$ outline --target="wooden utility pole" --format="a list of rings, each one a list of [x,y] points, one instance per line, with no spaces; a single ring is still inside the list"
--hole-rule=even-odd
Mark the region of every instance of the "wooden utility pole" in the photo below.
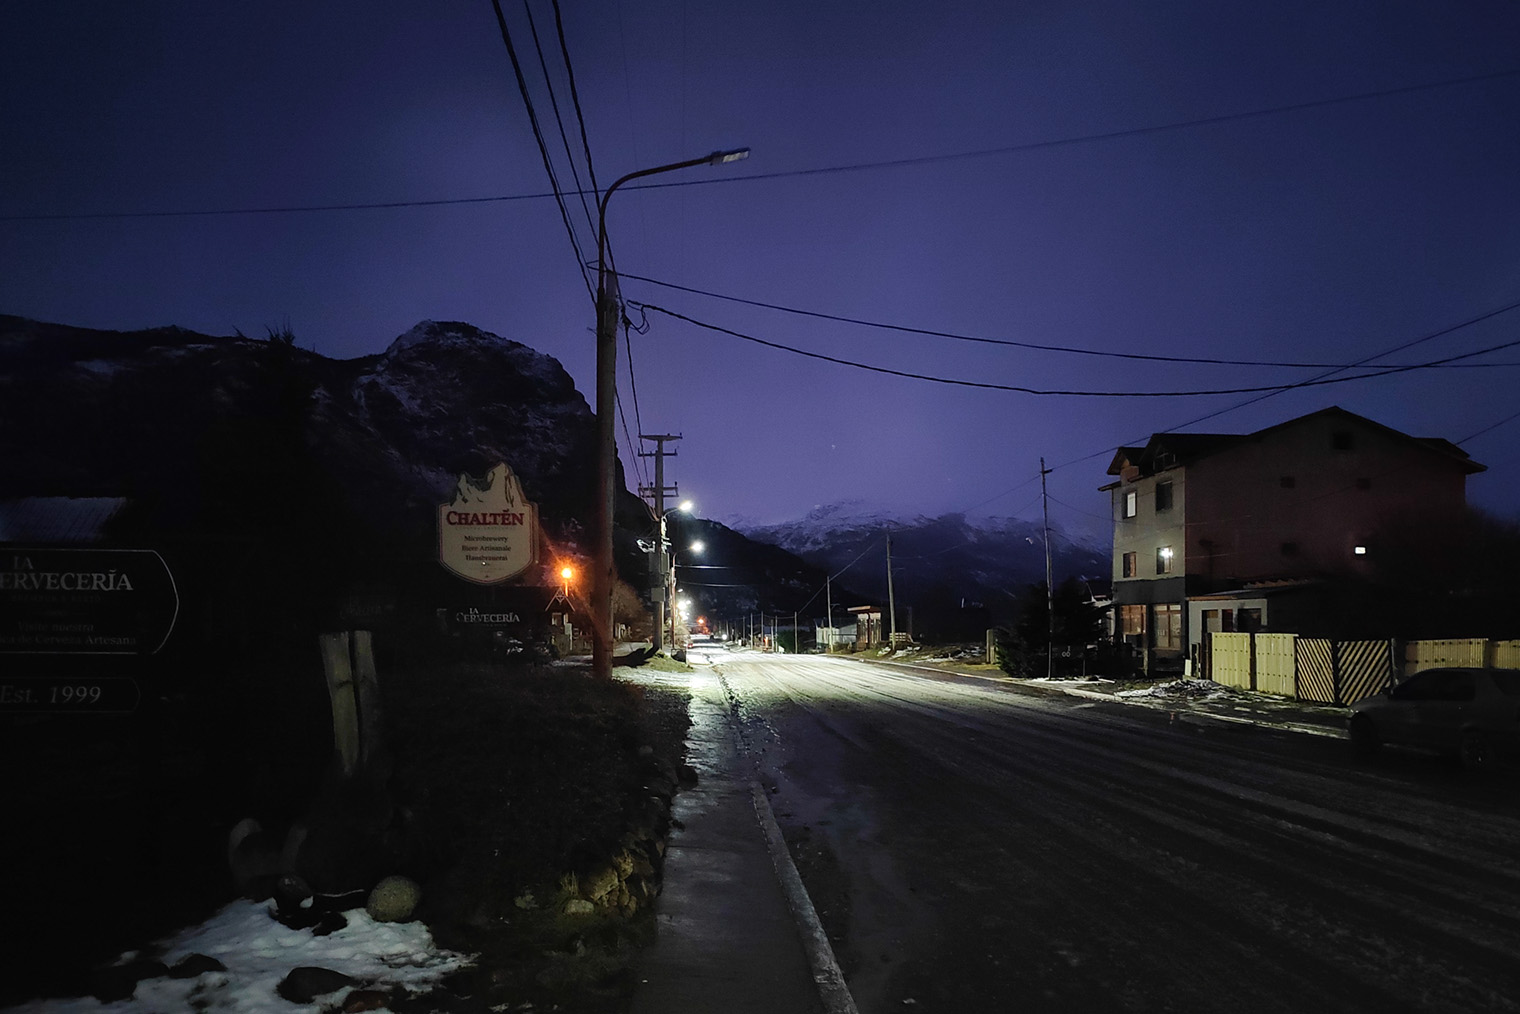
[[[828,637],[826,653],[832,654],[832,647],[836,637],[832,619],[831,576],[826,576],[826,599],[828,615],[827,623]]]
[[[639,451],[638,456],[655,458],[655,475],[653,485],[641,488],[641,494],[652,496],[658,527],[656,535],[658,542],[651,563],[651,589],[655,607],[654,630],[652,637],[653,650],[660,651],[664,634],[666,603],[674,596],[667,548],[665,495],[678,496],[678,487],[665,485],[663,464],[666,457],[677,456],[674,450],[666,451],[665,443],[681,439],[680,434],[640,435],[640,439],[656,442],[656,449],[650,452]],[[673,622],[675,609],[674,602],[670,601],[669,606]],[[675,648],[673,632],[670,647]]]
[[[895,601],[891,560],[891,546],[892,542],[890,532],[888,532],[886,540],[887,583],[889,606],[889,646],[895,647],[895,635],[896,631],[895,618]]]
[[[1040,457],[1040,465],[1045,561],[1047,596],[1048,638],[1047,647],[1047,678],[1053,678],[1053,649],[1055,620],[1053,606],[1053,571],[1048,516],[1048,501],[1045,476],[1051,471],[1046,468],[1044,458]]]

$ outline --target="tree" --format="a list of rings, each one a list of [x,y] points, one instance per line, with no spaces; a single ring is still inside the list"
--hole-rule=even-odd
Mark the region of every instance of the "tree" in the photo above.
[[[1019,613],[1012,629],[999,638],[998,661],[1003,670],[1015,676],[1043,676],[1047,670],[1047,650],[1052,639],[1045,583],[1028,585],[1018,600]],[[1103,614],[1093,603],[1085,584],[1076,578],[1069,578],[1056,587],[1053,597],[1055,623],[1052,637],[1057,650],[1055,669],[1058,675],[1080,675],[1082,654],[1100,638]]]

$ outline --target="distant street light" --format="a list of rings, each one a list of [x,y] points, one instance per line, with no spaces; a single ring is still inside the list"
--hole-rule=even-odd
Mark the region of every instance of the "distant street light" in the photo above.
[[[669,509],[659,513],[651,506],[651,513],[659,524],[658,541],[652,550],[653,556],[652,568],[659,576],[658,594],[655,598],[655,619],[652,638],[652,649],[657,652],[662,649],[662,639],[666,624],[665,619],[666,602],[674,595],[672,557],[667,555],[668,540],[666,519],[674,512],[691,513],[694,503],[688,499]]]
[[[591,617],[593,630],[593,676],[605,679],[611,678],[613,639],[612,593],[615,583],[613,552],[613,528],[616,492],[615,399],[616,332],[619,317],[615,275],[609,288],[606,260],[606,210],[612,194],[625,183],[642,177],[703,165],[719,165],[747,158],[749,148],[714,152],[706,156],[632,172],[616,180],[603,194],[599,204],[598,231],[596,412],[598,428],[597,496]]]

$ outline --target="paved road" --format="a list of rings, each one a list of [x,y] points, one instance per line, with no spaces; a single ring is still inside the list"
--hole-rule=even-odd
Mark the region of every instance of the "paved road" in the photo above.
[[[740,654],[713,659],[846,974],[862,1014],[890,1011],[1520,1011],[1520,773],[1473,779],[1439,758],[1391,753],[1372,765],[1348,757],[1345,743],[1247,727],[1214,725],[1118,705],[1024,693],[960,678],[932,679],[848,660]]]

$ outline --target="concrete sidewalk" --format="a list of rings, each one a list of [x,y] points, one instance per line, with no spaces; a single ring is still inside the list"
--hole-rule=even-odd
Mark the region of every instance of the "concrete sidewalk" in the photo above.
[[[638,1014],[824,1014],[830,1009],[820,996],[805,940],[775,865],[751,787],[753,773],[739,751],[728,721],[727,702],[711,670],[692,673],[687,762],[698,771],[698,784],[677,794],[672,816],[683,825],[671,835],[665,858],[663,891],[655,907],[659,936],[639,960],[631,1012]]]

